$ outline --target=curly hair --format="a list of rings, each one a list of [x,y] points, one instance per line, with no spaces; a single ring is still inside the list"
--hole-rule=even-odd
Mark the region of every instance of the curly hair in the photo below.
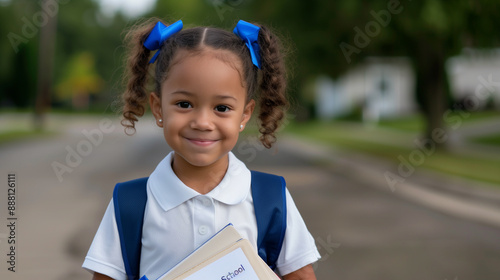
[[[288,104],[286,96],[286,74],[281,43],[277,36],[270,31],[267,27],[257,24],[260,28],[258,42],[260,47],[261,65],[260,71],[252,62],[249,51],[244,42],[237,36],[231,32],[217,28],[207,27],[196,27],[182,30],[162,43],[155,67],[154,74],[150,76],[149,61],[151,51],[143,46],[144,42],[156,23],[161,20],[154,18],[135,25],[127,34],[125,39],[128,43],[129,49],[125,76],[126,88],[122,98],[123,104],[122,113],[123,117],[122,124],[128,134],[133,134],[135,130],[135,123],[145,112],[145,108],[148,98],[146,87],[150,81],[149,77],[153,76],[154,87],[156,92],[160,94],[161,84],[167,77],[174,57],[178,50],[187,50],[194,53],[201,52],[207,47],[216,50],[228,50],[240,58],[240,65],[242,69],[238,69],[247,90],[247,102],[252,99],[257,99],[259,107],[259,124],[260,140],[266,148],[271,148],[276,139],[275,133],[283,121]]]

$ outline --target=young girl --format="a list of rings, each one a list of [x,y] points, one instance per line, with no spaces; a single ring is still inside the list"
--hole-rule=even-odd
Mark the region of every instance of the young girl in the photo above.
[[[261,143],[269,149],[275,141],[275,132],[282,121],[287,103],[285,95],[285,70],[278,40],[267,28],[240,21],[233,32],[209,27],[198,27],[182,30],[182,21],[168,26],[154,19],[139,25],[128,33],[127,38],[131,43],[131,51],[128,61],[128,84],[124,94],[123,123],[129,132],[135,130],[135,122],[144,114],[148,96],[145,88],[148,82],[150,64],[155,66],[154,91],[149,94],[149,104],[158,125],[162,130],[166,141],[173,151],[162,160],[147,181],[147,199],[142,230],[140,270],[140,275],[147,275],[149,279],[156,279],[227,224],[232,223],[239,233],[256,247],[257,228],[253,202],[250,190],[251,179],[250,172],[231,152],[250,118],[258,100],[261,139]],[[305,225],[287,189],[286,194],[286,217],[287,225],[281,250],[276,264],[278,273],[285,279],[316,279],[311,264],[320,258],[314,240]],[[127,279],[126,275],[112,199],[109,205],[82,267],[94,273],[94,279]],[[158,50],[151,59],[150,53]]]

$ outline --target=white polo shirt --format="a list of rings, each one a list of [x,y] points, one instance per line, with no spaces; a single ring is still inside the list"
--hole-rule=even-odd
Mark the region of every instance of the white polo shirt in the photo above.
[[[251,174],[247,167],[230,152],[228,170],[219,185],[206,195],[202,195],[187,186],[176,176],[171,167],[173,151],[159,163],[149,178],[147,185],[148,198],[145,210],[142,243],[140,274],[145,275],[150,279],[156,279],[174,266],[186,256],[230,222],[256,249],[257,227],[251,191]],[[114,212],[113,202],[111,200],[83,264],[84,268],[118,279],[127,279],[122,256],[118,232]],[[285,275],[301,268],[318,260],[320,256],[314,242],[287,189],[286,193],[287,205],[287,228],[282,249],[277,262],[277,267],[280,274]]]

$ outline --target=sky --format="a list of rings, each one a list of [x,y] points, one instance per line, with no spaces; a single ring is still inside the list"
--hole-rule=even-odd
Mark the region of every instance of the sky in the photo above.
[[[97,0],[101,5],[102,9],[105,14],[112,14],[120,9],[125,14],[132,17],[141,15],[151,9],[155,5],[156,0]]]

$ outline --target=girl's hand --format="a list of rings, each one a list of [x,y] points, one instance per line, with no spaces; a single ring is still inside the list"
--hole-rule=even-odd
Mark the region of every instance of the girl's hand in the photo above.
[[[293,272],[283,276],[283,280],[316,280],[316,278],[312,265],[308,265],[306,266]]]
[[[113,279],[105,275],[98,273],[94,273],[93,278],[91,279],[96,280],[113,280]]]

